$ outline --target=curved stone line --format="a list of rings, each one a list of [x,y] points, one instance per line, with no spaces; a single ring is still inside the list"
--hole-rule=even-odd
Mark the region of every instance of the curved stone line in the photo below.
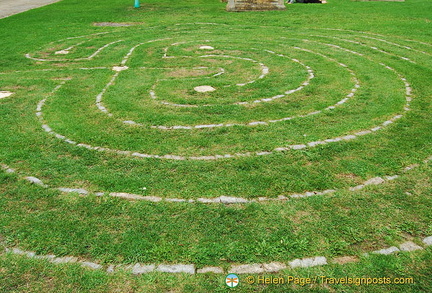
[[[193,23],[187,23],[173,24],[176,26],[193,25],[210,25],[225,26],[229,26],[228,24],[218,23],[206,23],[200,22],[197,22]],[[155,28],[157,27],[153,27],[151,28]]]
[[[69,47],[55,52],[54,54],[57,55],[62,54],[60,55],[69,54],[69,51],[74,48],[88,41],[89,40],[84,40],[86,41],[83,41]]]
[[[291,199],[302,198],[330,194],[343,190],[353,191],[352,192],[360,190],[370,185],[380,185],[389,181],[393,181],[401,176],[394,173],[394,175],[388,175],[381,177],[377,177],[371,178],[358,185],[339,189],[330,189],[319,191],[309,191],[302,193],[296,193],[285,195],[280,195],[276,198],[260,197],[257,199],[250,199],[232,196],[221,196],[213,198],[184,199],[180,198],[163,198],[155,196],[146,196],[121,192],[113,192],[109,193],[105,192],[101,192],[93,193],[97,196],[110,195],[108,196],[123,198],[129,200],[141,200],[153,202],[173,202],[196,203],[203,203],[210,204],[214,203],[231,204],[240,204],[261,202],[270,201],[285,201]],[[69,193],[77,193],[83,195],[90,195],[92,193],[84,189],[70,188],[61,187],[56,189],[62,192]],[[401,169],[401,173],[406,173],[420,166],[417,164],[412,164]],[[29,178],[35,178],[33,177],[26,177],[26,180],[41,186],[48,187],[42,181],[36,178],[36,182],[32,182]],[[432,155],[422,162],[426,164],[432,161]],[[4,165],[3,170],[12,170],[8,166]]]
[[[226,55],[210,55],[206,55],[198,56],[198,58],[206,58],[210,57],[227,58],[231,58],[244,60],[259,64],[261,67],[261,75],[255,80],[251,80],[247,82],[239,84],[236,84],[236,86],[242,87],[256,82],[257,80],[262,79],[269,73],[269,68],[264,64],[250,58]],[[195,108],[199,107],[198,105],[184,104],[177,104],[169,102],[164,101],[160,101],[161,104],[176,107],[186,107]],[[155,83],[149,93],[152,99],[156,99],[158,98],[155,92],[155,89],[159,81],[166,80],[162,79]],[[166,57],[167,58],[190,58],[187,56],[175,57],[170,56]],[[247,102],[239,102],[234,104],[244,105],[245,104],[250,104]],[[204,107],[213,106],[211,105],[201,105]],[[230,87],[231,85],[225,86]]]
[[[53,189],[65,193],[74,193],[86,196],[92,194],[99,196],[109,195],[108,196],[121,198],[129,200],[140,200],[154,202],[162,202],[162,201],[174,203],[199,203],[212,204],[216,203],[229,204],[241,204],[262,202],[269,201],[284,201],[292,199],[301,198],[335,193],[341,190],[347,190],[353,192],[360,190],[370,185],[380,185],[396,179],[401,176],[396,174],[382,177],[377,177],[371,178],[356,186],[337,189],[330,189],[322,191],[309,191],[302,193],[296,193],[288,195],[280,195],[276,198],[260,197],[250,200],[245,198],[230,196],[222,196],[214,198],[183,199],[181,198],[163,198],[155,196],[145,196],[123,192],[96,192],[94,193],[82,188],[54,187],[51,187],[38,178],[33,176],[24,176],[23,179],[40,187]],[[0,164],[0,169],[9,174],[17,173],[17,171],[5,164]],[[406,173],[419,167],[419,164],[412,164],[401,169],[401,174]],[[426,164],[432,161],[432,156],[431,156],[422,161]]]
[[[314,76],[313,70],[308,66],[296,59],[292,59],[293,61],[302,65],[306,68],[309,74],[307,78],[300,87],[292,90],[286,91],[283,95],[279,95],[269,98],[262,99],[254,101],[253,103],[268,102],[283,97],[288,94],[291,94],[300,90],[310,83],[310,81]],[[258,63],[262,69],[262,73],[257,79],[262,79],[269,73],[269,68],[262,63],[259,62],[250,58],[224,55],[203,55],[198,58],[216,57],[233,58],[250,61],[254,63]],[[114,82],[118,75],[117,72],[108,84],[104,88],[100,94],[96,98],[96,104],[99,110],[111,117],[112,115],[103,104],[102,101],[103,95],[106,91]],[[249,125],[251,126],[261,124],[263,124],[260,120],[246,124],[229,124],[207,125],[198,125],[195,127],[188,128],[188,126],[175,126],[170,129],[182,129],[205,128],[240,125]],[[131,49],[121,63],[123,67],[135,49],[137,47],[143,44],[142,42]],[[159,102],[166,105],[178,107],[199,107],[195,105],[191,105],[175,104],[163,101]],[[124,124],[142,126],[147,126],[129,119],[125,121],[123,121]],[[154,84],[150,93],[151,99],[158,99],[154,91],[156,84]],[[282,118],[278,120],[268,121],[271,123],[288,120],[292,119],[288,117],[286,118]],[[174,58],[176,57],[166,55],[169,47],[164,49],[165,52],[163,58]],[[237,84],[237,86],[244,86],[255,82],[257,80],[253,80],[242,84]],[[170,39],[170,38],[161,39],[144,42],[147,43]],[[152,128],[169,129],[162,126],[151,126]],[[248,102],[240,102],[234,104],[242,104],[240,105],[251,104]],[[189,42],[179,42],[171,44],[174,45],[183,44]],[[216,76],[220,75],[224,72],[213,75]],[[302,116],[305,117],[311,114],[309,114]],[[203,105],[207,107],[211,105]],[[205,42],[209,42],[207,39]],[[265,51],[272,52],[267,50]],[[313,113],[317,114],[318,112]]]
[[[141,158],[169,159],[174,160],[214,160],[228,158],[242,157],[255,155],[259,156],[264,155],[270,155],[276,152],[282,152],[290,150],[296,150],[319,145],[323,145],[334,142],[342,141],[346,141],[358,138],[360,136],[366,135],[379,130],[391,124],[404,116],[400,115],[397,115],[377,126],[368,130],[360,131],[354,134],[328,139],[321,141],[315,141],[309,142],[306,146],[305,144],[295,145],[290,145],[287,147],[280,147],[276,148],[272,151],[251,152],[231,154],[208,156],[189,156],[167,155],[161,156],[123,150],[112,149],[104,147],[92,146],[87,144],[79,143],[69,139],[64,136],[53,131],[49,125],[45,123],[43,119],[42,108],[46,100],[46,98],[39,102],[36,115],[38,116],[44,130],[58,138],[70,144],[89,149],[122,155],[126,155]],[[409,107],[411,99],[411,89],[409,83],[402,77],[405,83],[407,96],[406,97],[407,102],[404,108],[404,111],[410,111]],[[385,68],[395,70],[388,66]]]
[[[169,38],[164,38],[162,39],[151,40],[146,42],[140,43],[132,47],[126,55],[125,55],[120,64],[122,66],[115,66],[111,69],[116,72],[115,73],[111,79],[105,86],[100,93],[96,96],[96,100],[95,103],[97,107],[101,112],[105,113],[109,116],[111,117],[112,115],[104,105],[102,101],[104,93],[108,90],[109,87],[113,85],[120,72],[129,69],[126,65],[127,62],[132,54],[135,50],[135,49],[144,44],[171,39]]]
[[[355,84],[346,97],[339,101],[335,104],[324,109],[311,112],[306,114],[280,118],[264,121],[254,121],[246,123],[231,123],[227,124],[223,123],[219,124],[199,125],[190,126],[180,125],[170,127],[162,126],[151,126],[151,128],[163,129],[164,130],[187,129],[195,129],[210,128],[221,127],[244,126],[269,125],[269,124],[291,120],[297,118],[302,118],[322,113],[322,111],[335,109],[338,106],[343,104],[349,100],[350,98],[354,97],[355,93],[360,87],[360,83],[356,76],[355,72],[349,68],[344,64],[338,62],[338,61],[323,54],[317,53],[313,51],[296,47],[293,48],[316,54],[328,59],[337,63],[341,66],[347,69],[353,77]],[[305,86],[309,85],[311,79],[315,77],[313,70],[308,66],[304,64],[300,61],[296,59],[290,59],[306,67],[309,74],[307,81],[303,82],[301,86],[295,89],[287,91],[283,94],[270,98],[259,100],[254,101],[253,103],[264,101],[268,102],[285,96],[296,92],[303,89]],[[280,57],[290,58],[290,57],[280,54],[274,52],[269,50],[263,50],[269,53],[276,55]],[[140,125],[144,126],[143,124]]]
[[[53,71],[57,72],[61,71],[65,71],[84,70],[95,70],[108,69],[108,67],[95,67],[87,68],[81,67],[83,68],[74,68],[50,69],[44,69],[26,70],[19,70],[7,72],[0,72],[0,75],[4,75],[14,73],[23,73],[42,72],[49,72]]]
[[[0,99],[8,98],[9,97],[13,95],[15,93],[8,91],[0,91]]]
[[[65,39],[67,40],[71,39],[86,38],[90,36],[94,36],[106,34],[110,34],[112,32],[101,32],[92,34],[88,35],[85,35],[73,37],[69,37]],[[64,39],[60,39],[62,40],[58,40],[61,41],[66,40]]]
[[[367,47],[371,49],[387,55],[396,57],[402,60],[407,61],[414,64],[418,64],[416,62],[406,57],[391,53],[380,49],[376,47],[369,46],[366,44],[356,41],[346,39],[332,36],[330,36],[314,35],[314,37],[329,38],[351,43],[362,46]]]
[[[314,147],[318,145],[324,145],[330,143],[342,141],[347,141],[358,138],[360,136],[366,135],[382,129],[404,116],[402,115],[397,115],[379,125],[368,130],[363,130],[350,135],[322,140],[323,141],[313,141],[306,144],[290,145],[286,147],[279,147],[269,151],[250,152],[242,153],[218,155],[206,156],[191,156],[169,155],[164,155],[162,156],[129,151],[125,150],[112,149],[104,147],[90,145],[82,143],[78,143],[69,139],[64,136],[53,131],[49,125],[44,122],[43,117],[42,110],[37,110],[36,114],[38,117],[43,129],[48,133],[70,144],[89,149],[90,150],[94,150],[135,157],[140,158],[168,159],[173,160],[213,160],[229,158],[246,157],[254,155],[258,156],[269,155],[279,152],[302,149],[309,147]],[[406,103],[404,107],[404,112],[409,111],[410,109],[410,103],[412,99],[411,94],[412,89],[406,79],[394,69],[382,63],[378,63],[387,69],[395,72],[405,85],[406,91]],[[42,109],[46,99],[44,99],[39,102],[37,109]],[[294,47],[301,50],[310,51],[311,50]],[[347,67],[344,63],[338,63],[342,66]]]
[[[405,250],[407,246],[413,246],[411,245],[404,245],[407,243],[403,243],[400,247],[401,249],[390,247],[392,248],[375,251],[375,253],[386,254],[396,251],[401,250]],[[295,260],[289,263],[299,264],[316,263],[322,261],[321,257],[316,257],[312,259]],[[241,271],[245,273],[249,273],[248,271],[255,265],[240,265],[244,267],[237,266],[234,271],[231,267],[230,272],[236,272]],[[17,250],[10,252],[14,253],[19,254],[24,254],[30,257],[51,259],[51,257],[38,256],[29,252]],[[432,241],[432,237],[427,237],[423,239],[424,244],[431,245]],[[142,270],[144,267],[138,264],[134,266],[136,272]],[[270,264],[261,264],[260,267],[264,269],[265,272],[272,272],[265,269],[265,266]],[[7,167],[6,172],[10,173],[12,169],[8,168]],[[413,167],[409,166],[405,168],[410,171]],[[173,269],[179,271],[180,267]],[[92,265],[88,265],[88,267],[93,267]],[[381,65],[386,66],[382,62]],[[31,178],[38,179],[33,177],[26,177]],[[57,260],[58,262],[62,262],[61,260]],[[85,266],[84,262],[80,262]],[[91,264],[90,261],[86,263]],[[56,257],[54,255],[53,259]],[[428,159],[431,160],[431,158]],[[298,265],[301,266],[303,265]]]
[[[432,56],[430,53],[412,48],[413,47],[406,46],[388,41],[383,39],[379,39],[375,38],[375,40],[381,41],[398,47],[406,49],[411,50],[427,55]],[[361,31],[350,30],[340,29],[326,28],[322,28],[320,29],[326,30],[330,30],[348,32],[352,32],[360,34],[371,35],[373,35],[381,37],[388,37],[390,36],[373,33]],[[432,46],[431,44],[415,40],[405,39],[401,39],[404,41],[413,42],[418,43],[423,45]],[[400,38],[401,37],[395,36],[392,37]],[[363,38],[365,37],[363,36],[359,36]]]
[[[46,62],[52,62],[71,61],[75,61],[90,60],[97,56],[101,51],[112,45],[116,43],[122,42],[124,40],[119,40],[107,44],[98,49],[92,54],[87,57],[72,59],[44,59],[32,57],[28,52],[25,56],[25,57],[32,60]]]
[[[432,55],[426,52],[419,50],[411,48],[412,47],[402,45],[395,43],[382,39],[372,37],[368,36],[362,36],[360,37],[365,38],[375,40],[382,42],[398,47],[414,51],[414,52],[418,52],[429,56],[432,56]]]
[[[194,126],[186,125],[178,125],[169,127],[161,125],[153,126],[149,126],[152,128],[165,130],[192,129],[198,129],[222,127],[243,126],[270,125],[268,124],[291,120],[297,118],[302,118],[322,113],[322,111],[335,109],[338,106],[343,104],[353,97],[360,86],[360,83],[354,71],[349,68],[344,64],[338,62],[338,61],[323,54],[309,50],[296,47],[293,48],[305,51],[315,54],[337,63],[339,65],[347,69],[353,77],[355,84],[347,96],[335,104],[324,109],[315,111],[305,114],[264,121],[253,121],[246,123],[230,123],[210,124],[192,125]],[[309,84],[311,79],[315,77],[313,70],[308,66],[296,59],[291,58],[293,61],[302,65],[306,68],[309,74],[307,79],[298,88],[287,91],[283,94],[268,98],[254,101],[253,103],[267,102],[284,97],[287,95],[292,94],[302,89]],[[122,121],[125,124],[145,127],[147,125],[130,120]],[[269,50],[263,50],[269,53],[286,58],[290,58],[282,54],[278,54]],[[156,98],[154,93],[151,92],[152,98]],[[240,104],[250,104],[247,102],[241,102]],[[185,105],[175,105],[178,106],[187,106]],[[112,116],[112,113],[107,115]],[[105,109],[101,111],[105,112]]]
[[[142,264],[138,263],[134,264],[110,264],[105,266],[89,260],[81,259],[77,257],[71,256],[58,257],[54,255],[39,255],[31,251],[26,251],[16,247],[12,248],[5,247],[5,252],[34,259],[46,260],[54,264],[78,264],[86,268],[94,270],[103,270],[107,273],[113,273],[116,271],[127,271],[135,275],[145,274],[155,272],[172,273],[200,274],[204,273],[227,274],[225,273],[248,274],[276,273],[289,268],[304,268],[328,265],[328,263],[341,264],[350,263],[359,261],[359,256],[343,256],[334,258],[329,260],[323,256],[319,256],[304,258],[300,258],[284,262],[274,262],[259,264],[234,264],[226,271],[221,267],[210,267],[208,266],[198,269],[196,264]],[[388,255],[401,252],[409,252],[421,250],[432,245],[432,235],[421,239],[423,246],[420,246],[411,241],[407,241],[399,245],[399,247],[394,246],[373,251],[363,253],[363,256],[369,256],[369,254]]]

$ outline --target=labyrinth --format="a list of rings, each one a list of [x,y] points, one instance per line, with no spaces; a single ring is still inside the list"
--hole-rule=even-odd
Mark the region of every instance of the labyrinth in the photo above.
[[[36,52],[30,52],[25,56],[34,62],[34,69],[2,73],[2,104],[10,110],[3,127],[8,131],[18,131],[23,140],[31,142],[30,149],[16,144],[16,135],[10,136],[11,141],[4,141],[3,163],[4,169],[15,169],[37,183],[66,191],[85,193],[146,196],[153,200],[177,198],[185,200],[212,199],[219,196],[248,198],[254,200],[328,191],[351,186],[376,177],[391,179],[406,168],[428,158],[426,147],[403,149],[396,133],[409,130],[412,105],[417,96],[412,74],[398,71],[398,65],[403,62],[414,68],[425,65],[431,56],[431,45],[398,38],[352,31],[322,29],[304,32],[282,31],[278,40],[266,40],[264,33],[272,28],[234,28],[211,24],[174,25],[156,38],[147,37],[139,30],[71,37],[48,44]],[[230,34],[247,36],[247,43],[233,38]],[[415,110],[422,114],[420,104]],[[21,119],[23,113],[31,119]]]
[[[432,64],[432,44],[404,37],[351,30],[325,28],[305,29],[252,25],[229,25],[213,23],[183,23],[169,26],[108,28],[93,34],[75,35],[48,43],[20,57],[26,66],[0,73],[0,98],[2,134],[0,160],[1,168],[26,184],[33,183],[40,189],[46,189],[72,201],[85,197],[110,198],[136,205],[146,201],[156,206],[163,203],[182,207],[235,204],[247,209],[249,205],[281,204],[297,201],[304,197],[320,197],[324,206],[328,197],[335,197],[399,180],[404,174],[431,163],[430,79]],[[109,251],[106,260],[115,261],[117,252]],[[26,247],[33,245],[44,251],[36,241],[28,240]],[[36,235],[40,226],[28,235]],[[74,253],[67,249],[59,253]]]

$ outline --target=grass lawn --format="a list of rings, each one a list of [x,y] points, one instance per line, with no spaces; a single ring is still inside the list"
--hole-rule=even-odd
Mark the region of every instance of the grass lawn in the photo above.
[[[42,255],[72,256],[107,267],[111,265],[193,264],[196,269],[219,267],[224,274],[172,274],[152,272],[136,276],[122,268],[109,275],[103,270],[93,271],[75,264],[55,264],[39,259],[0,251],[0,292],[224,292],[230,290],[238,292],[424,292],[431,291],[431,249],[421,241],[432,234],[431,164],[432,146],[432,1],[410,0],[403,2],[359,2],[347,0],[329,0],[328,5],[290,4],[285,11],[227,13],[219,0],[142,1],[139,9],[133,8],[133,1],[64,1],[0,20],[0,166],[0,244],[6,248],[16,248]],[[279,263],[319,256],[327,258],[329,265],[306,268],[288,267],[276,273],[248,274],[254,277],[326,277],[412,278],[414,282],[404,284],[346,285],[321,282],[314,284],[247,284],[246,275],[240,275],[240,286],[230,289],[223,282],[235,265]],[[410,240],[425,249],[384,255],[363,254],[401,244]],[[343,264],[333,262],[347,256],[354,262]],[[198,91],[203,85],[210,91]]]

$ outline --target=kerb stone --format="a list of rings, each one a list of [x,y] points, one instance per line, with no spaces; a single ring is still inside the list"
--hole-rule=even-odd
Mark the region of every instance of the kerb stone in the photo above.
[[[254,11],[276,10],[285,10],[286,8],[283,2],[283,0],[228,0],[228,3],[225,10],[234,12],[247,11],[251,11],[256,10]]]
[[[423,248],[413,242],[409,241],[408,242],[402,243],[399,247],[401,251],[408,251],[422,250]]]
[[[401,251],[396,247],[393,246],[388,248],[375,251],[371,252],[373,253],[378,254],[388,255],[393,253],[396,252]]]
[[[428,246],[432,245],[432,236],[428,236],[430,237],[427,237],[423,239],[423,243],[424,243]]]
[[[160,272],[173,273],[182,273],[195,274],[195,266],[193,265],[177,264],[179,265],[159,265],[156,270]]]
[[[132,273],[135,275],[143,274],[151,272],[155,270],[155,265],[142,265],[138,263],[132,267]]]
[[[312,258],[296,259],[293,261],[289,262],[289,264],[292,268],[301,267],[310,267],[322,265],[326,265],[327,263],[327,259],[324,257],[314,257]]]

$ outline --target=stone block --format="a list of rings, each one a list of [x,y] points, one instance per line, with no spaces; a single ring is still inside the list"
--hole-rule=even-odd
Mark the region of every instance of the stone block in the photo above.
[[[179,264],[177,265],[160,265],[157,267],[157,271],[161,272],[170,273],[182,273],[195,274],[195,266],[193,265],[189,265]]]
[[[402,243],[399,247],[401,251],[408,251],[422,250],[423,248],[413,242],[409,241],[408,242]]]
[[[278,10],[286,10],[283,0],[228,0],[228,3],[226,9],[228,11],[240,12],[241,11],[255,11]]]

